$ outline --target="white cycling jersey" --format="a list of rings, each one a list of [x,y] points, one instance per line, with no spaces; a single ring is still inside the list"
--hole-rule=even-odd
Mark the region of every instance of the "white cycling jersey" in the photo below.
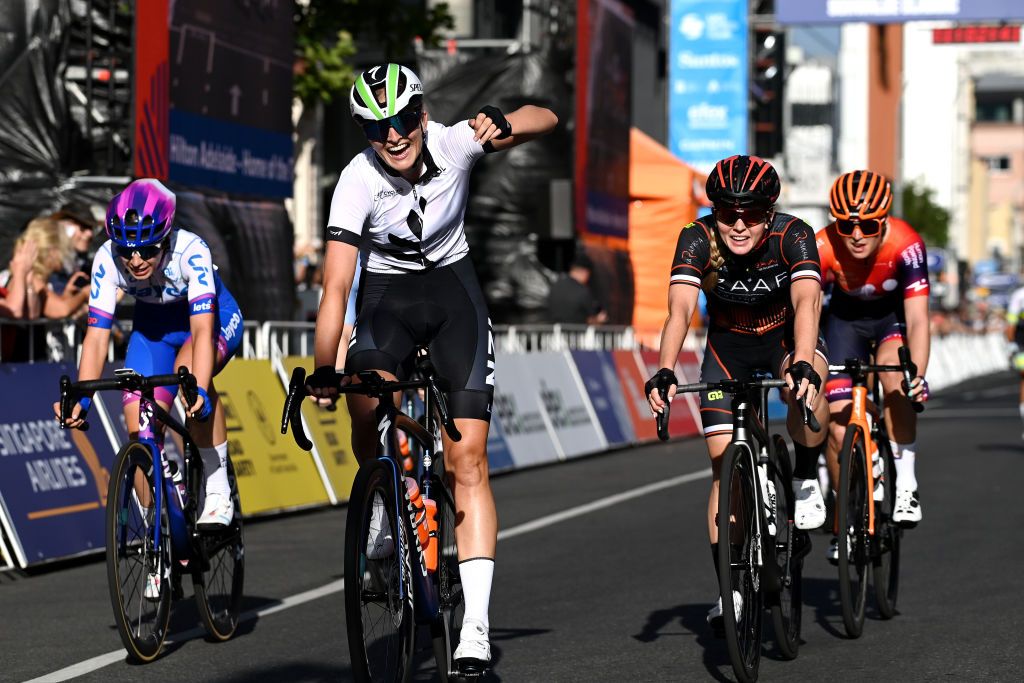
[[[469,253],[464,231],[464,218],[472,166],[485,152],[484,147],[474,139],[474,130],[464,121],[452,127],[430,121],[427,125],[423,154],[426,171],[417,183],[410,183],[380,160],[371,147],[355,156],[342,173],[334,192],[325,239],[360,245],[364,229],[369,231],[369,256],[366,267],[369,272],[392,274],[410,272],[453,263]]]
[[[187,299],[191,314],[212,313],[217,293],[217,278],[209,247],[198,235],[182,229],[173,229],[169,236],[170,244],[151,276],[145,280],[136,280],[121,258],[114,255],[111,241],[105,242],[98,250],[93,262],[91,288],[89,302],[89,326],[110,327],[115,309],[117,289],[121,289],[135,297],[137,302],[145,304],[170,304]]]
[[[1024,318],[1024,287],[1020,287],[1013,292],[1008,303],[1006,317],[1008,322],[1012,325],[1017,325],[1022,322],[1022,318]]]

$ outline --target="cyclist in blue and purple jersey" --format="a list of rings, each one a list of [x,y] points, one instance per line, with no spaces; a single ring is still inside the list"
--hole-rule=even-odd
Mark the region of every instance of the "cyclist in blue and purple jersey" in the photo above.
[[[129,184],[108,206],[105,228],[109,240],[100,247],[93,261],[88,323],[79,366],[79,381],[94,380],[102,374],[119,289],[135,298],[135,313],[124,366],[144,375],[171,374],[184,364],[197,379],[198,397],[193,405],[183,405],[190,418],[190,432],[200,452],[207,475],[205,505],[197,524],[212,527],[227,525],[235,513],[227,476],[227,446],[225,413],[212,381],[240,346],[243,320],[237,304],[219,278],[208,246],[198,235],[172,226],[176,203],[175,195],[155,179],[140,179]],[[122,402],[129,434],[136,439],[139,429],[139,394],[125,391]],[[83,397],[66,423],[70,427],[81,426],[92,400]],[[167,410],[174,399],[174,388],[161,386],[153,392],[157,402]]]

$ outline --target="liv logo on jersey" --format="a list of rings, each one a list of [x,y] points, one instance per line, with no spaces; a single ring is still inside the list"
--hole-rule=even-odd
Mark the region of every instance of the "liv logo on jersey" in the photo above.
[[[194,254],[188,259],[188,263],[194,270],[197,274],[197,279],[200,284],[204,285],[208,285],[206,277],[209,269],[198,262],[202,259],[202,255],[198,254]]]

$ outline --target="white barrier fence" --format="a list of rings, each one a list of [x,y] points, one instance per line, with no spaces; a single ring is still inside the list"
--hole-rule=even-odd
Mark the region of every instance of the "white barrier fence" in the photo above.
[[[641,345],[632,328],[627,326],[549,325],[494,325],[495,350],[502,353],[524,353],[571,350],[602,351],[640,349]],[[971,378],[1003,370],[1009,367],[1006,342],[1001,334],[992,332],[985,334],[957,334],[933,338],[927,378],[932,389],[939,390]],[[83,321],[4,321],[0,322],[5,341],[9,335],[21,335],[19,344],[5,343],[0,349],[0,361],[59,362],[77,362],[84,330]],[[282,321],[245,321],[241,357],[249,359],[277,359],[284,356],[313,356],[315,323]],[[701,334],[693,334],[687,340],[686,348],[700,351],[703,347]],[[131,321],[118,322],[125,339],[131,330]],[[12,356],[9,348],[5,358],[4,347],[17,346],[18,356]],[[107,359],[114,359],[114,341]]]

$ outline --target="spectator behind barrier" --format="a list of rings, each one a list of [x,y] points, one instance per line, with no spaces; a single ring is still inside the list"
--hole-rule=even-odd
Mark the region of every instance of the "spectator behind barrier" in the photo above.
[[[16,244],[31,240],[39,247],[27,283],[26,313],[23,317],[30,320],[41,318],[56,319],[67,318],[83,309],[89,294],[89,275],[81,270],[72,273],[68,286],[62,294],[58,294],[51,289],[48,283],[51,276],[67,266],[72,257],[73,249],[65,231],[54,217],[44,217],[31,220]]]
[[[94,252],[94,235],[100,223],[94,218],[91,208],[86,204],[71,202],[62,206],[52,217],[61,227],[70,244],[71,254],[68,265],[51,276],[49,282],[55,293],[62,294],[72,275],[78,271],[90,273]]]
[[[588,286],[592,271],[592,262],[581,250],[574,259],[567,273],[560,274],[550,288],[547,301],[548,314],[551,322],[558,324],[601,324],[607,320],[607,315]]]
[[[0,274],[0,318],[22,318],[25,313],[25,303],[29,276],[37,254],[37,246],[35,241],[31,239],[25,239],[17,242],[7,270]]]

